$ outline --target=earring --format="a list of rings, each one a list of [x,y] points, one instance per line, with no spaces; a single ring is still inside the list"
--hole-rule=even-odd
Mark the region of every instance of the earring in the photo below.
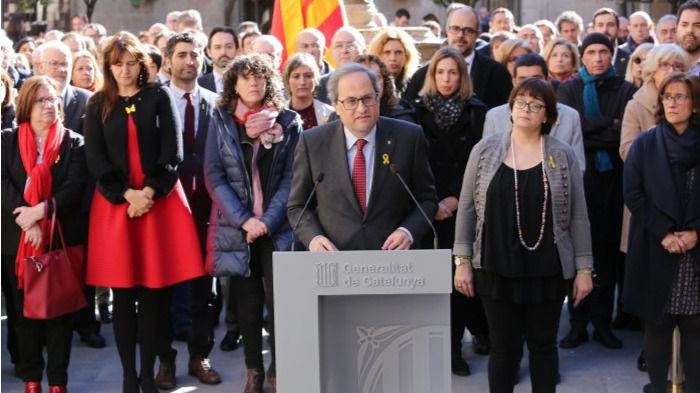
[[[144,72],[140,72],[138,77],[138,81],[137,82],[138,86],[142,86],[145,85],[146,80],[145,79],[145,74]]]

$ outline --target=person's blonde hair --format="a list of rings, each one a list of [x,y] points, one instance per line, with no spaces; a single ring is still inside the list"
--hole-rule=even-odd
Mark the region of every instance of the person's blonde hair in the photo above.
[[[561,45],[565,46],[571,54],[573,63],[572,75],[573,74],[577,73],[580,67],[580,58],[578,50],[574,44],[568,40],[564,38],[559,37],[557,38],[553,38],[545,47],[543,51],[543,56],[549,68],[549,61],[553,53],[555,47]]]
[[[506,65],[508,59],[514,50],[518,48],[524,48],[528,53],[532,53],[533,51],[530,45],[524,39],[515,38],[506,40],[502,43],[494,55],[494,59],[504,65]]]
[[[625,80],[633,84],[638,87],[644,82],[644,75],[643,71],[639,86],[634,81],[634,77],[632,71],[633,64],[635,59],[645,57],[653,48],[655,44],[649,43],[643,43],[638,46],[630,56],[626,69]]]
[[[367,54],[375,55],[381,58],[381,55],[384,47],[388,41],[393,40],[399,41],[403,47],[406,55],[406,59],[402,72],[402,82],[406,82],[413,74],[417,69],[420,63],[420,54],[417,49],[411,36],[402,30],[394,27],[386,27],[376,34],[368,46],[367,50]]]
[[[319,84],[320,78],[320,72],[317,63],[313,56],[307,53],[296,53],[287,60],[283,75],[283,83],[286,90],[290,97],[292,96],[292,92],[289,86],[289,79],[291,76],[292,72],[301,66],[306,66],[313,72],[314,89],[314,93]]]
[[[682,71],[686,73],[692,63],[688,53],[676,44],[660,44],[655,46],[652,50],[647,53],[642,72],[642,79],[644,83],[655,83],[653,76],[654,74],[662,63],[670,61],[679,61],[683,63],[684,67]]]
[[[435,96],[440,94],[437,88],[437,84],[435,78],[437,67],[439,62],[445,59],[453,59],[457,65],[459,73],[460,80],[458,92],[462,101],[465,101],[473,95],[472,85],[463,54],[456,49],[449,47],[442,47],[431,58],[426,77],[422,88],[419,93],[420,96]]]
[[[95,76],[94,85],[93,84],[94,90],[92,91],[99,91],[102,87],[104,79],[100,68],[97,61],[91,52],[85,50],[83,51],[78,51],[73,54],[72,62],[71,85],[75,85],[73,84],[72,77],[75,76],[75,72],[74,72],[77,61],[82,58],[87,58],[90,62],[93,67]]]

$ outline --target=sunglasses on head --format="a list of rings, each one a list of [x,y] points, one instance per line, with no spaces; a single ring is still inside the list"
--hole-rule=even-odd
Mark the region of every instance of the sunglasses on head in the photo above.
[[[633,59],[633,62],[638,65],[642,63],[645,59],[640,57],[638,57]]]

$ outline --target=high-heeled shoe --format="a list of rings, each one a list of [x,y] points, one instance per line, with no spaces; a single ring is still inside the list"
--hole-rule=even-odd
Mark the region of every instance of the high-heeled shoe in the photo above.
[[[25,382],[25,393],[40,393],[42,392],[42,388],[41,383],[40,381],[27,381],[29,382]]]
[[[52,385],[54,386],[49,386],[49,393],[67,393],[67,387],[65,386],[60,386]]]

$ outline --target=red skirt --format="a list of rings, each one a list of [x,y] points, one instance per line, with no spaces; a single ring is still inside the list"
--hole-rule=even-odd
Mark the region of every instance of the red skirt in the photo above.
[[[131,288],[137,286],[152,288],[160,288],[205,275],[204,265],[195,224],[181,184],[178,180],[172,191],[166,196],[155,200],[150,210],[141,217],[131,218],[127,216],[128,203],[113,204],[106,200],[99,191],[95,191],[91,207],[86,282],[91,285],[115,288]],[[136,128],[131,115],[128,114],[128,147],[130,172],[129,176],[132,187],[136,189],[143,189],[144,175],[141,169],[141,162]]]

